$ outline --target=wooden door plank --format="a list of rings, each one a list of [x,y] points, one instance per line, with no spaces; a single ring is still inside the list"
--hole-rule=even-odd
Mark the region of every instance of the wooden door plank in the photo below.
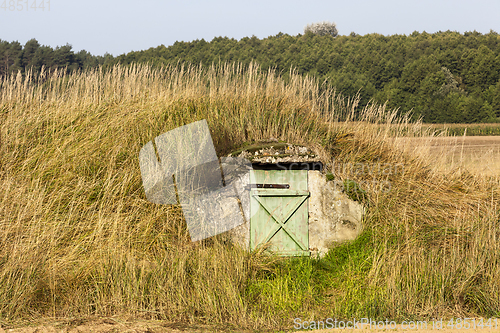
[[[252,250],[260,245],[269,241],[271,245],[271,249],[283,254],[300,255],[309,254],[308,247],[308,212],[307,199],[309,195],[307,188],[307,170],[252,170],[250,177],[250,183],[275,184],[290,184],[290,189],[251,189],[250,247]]]

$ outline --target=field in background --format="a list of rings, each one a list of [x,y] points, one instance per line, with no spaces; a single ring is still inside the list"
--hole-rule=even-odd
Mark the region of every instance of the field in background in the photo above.
[[[401,147],[404,149],[412,148],[415,154],[428,159],[429,164],[437,170],[449,172],[455,169],[460,169],[467,170],[477,175],[500,177],[500,136],[457,136],[451,137],[440,136],[434,137],[399,138],[399,144],[407,147]]]
[[[446,135],[451,136],[493,136],[500,135],[500,123],[487,123],[477,124],[471,123],[473,124],[425,124],[424,127],[433,130],[437,132],[446,132]]]
[[[313,79],[292,73],[287,83],[275,73],[234,64],[204,69],[192,67],[153,68],[146,66],[115,67],[107,71],[99,69],[69,75],[53,72],[35,77],[16,75],[0,80],[0,326],[17,325],[33,321],[59,320],[69,322],[91,317],[127,318],[131,320],[160,320],[188,325],[216,325],[227,328],[270,329],[293,328],[293,318],[365,318],[402,320],[412,318],[500,316],[500,187],[488,177],[458,168],[438,168],[432,150],[419,152],[399,137],[425,137],[428,133],[421,123],[414,123],[379,104],[357,110],[357,99],[336,95],[333,90],[321,90]],[[375,180],[391,183],[390,191],[365,187],[368,207],[363,232],[356,241],[334,246],[324,259],[304,258],[279,258],[260,250],[248,254],[223,235],[201,242],[191,243],[179,205],[159,206],[147,201],[142,187],[138,158],[140,147],[163,132],[206,118],[219,157],[249,142],[272,138],[311,147],[317,151],[327,170],[335,165],[363,165],[364,173],[348,168],[335,169],[334,178],[363,184]],[[380,166],[404,165],[400,172],[373,173]],[[349,121],[355,113],[360,122]]]

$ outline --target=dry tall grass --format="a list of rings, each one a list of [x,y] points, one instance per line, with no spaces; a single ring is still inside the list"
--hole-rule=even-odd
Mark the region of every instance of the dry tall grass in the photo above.
[[[191,67],[152,68],[147,66],[115,67],[109,71],[99,69],[68,75],[56,72],[42,74],[38,77],[16,75],[2,79],[0,88],[0,324],[44,317],[69,317],[121,315],[178,321],[229,324],[248,327],[274,327],[290,325],[295,316],[374,316],[392,318],[437,316],[447,314],[500,315],[499,187],[492,180],[454,171],[443,174],[432,170],[428,161],[396,147],[389,139],[396,128],[399,135],[422,135],[421,126],[373,104],[361,111],[361,122],[337,121],[339,115],[355,114],[358,100],[344,98],[330,89],[320,89],[314,80],[291,73],[287,83],[273,72],[262,73],[257,66],[219,65],[207,70]],[[139,149],[154,137],[176,127],[206,118],[219,156],[249,141],[271,138],[312,146],[319,152],[328,168],[336,169],[336,177],[373,185],[372,179],[390,181],[390,192],[367,187],[371,205],[366,220],[367,243],[362,258],[348,258],[340,273],[320,269],[315,261],[303,263],[299,279],[277,258],[260,253],[245,253],[222,235],[203,242],[190,243],[179,206],[160,206],[147,202],[142,188],[138,160]],[[403,172],[378,174],[335,168],[335,166],[336,165],[404,164]],[[373,122],[384,124],[377,127],[365,125]]]

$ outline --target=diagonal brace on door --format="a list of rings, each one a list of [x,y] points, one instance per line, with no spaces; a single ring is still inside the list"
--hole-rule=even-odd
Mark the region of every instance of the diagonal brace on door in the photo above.
[[[285,225],[291,217],[297,210],[305,201],[309,196],[310,194],[300,195],[296,197],[302,197],[292,208],[289,213],[285,217],[283,222],[278,219],[272,214],[272,210],[263,202],[261,201],[258,193],[253,194],[253,195],[259,203],[269,215],[278,225],[277,229],[276,229],[269,234],[264,242],[265,243],[269,242],[272,237],[282,228],[288,235],[302,250],[306,251],[308,250],[304,244],[298,240],[296,235],[287,229]]]

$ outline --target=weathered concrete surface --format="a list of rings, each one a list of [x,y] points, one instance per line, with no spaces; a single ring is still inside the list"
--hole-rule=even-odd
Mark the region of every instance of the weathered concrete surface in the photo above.
[[[362,230],[362,218],[364,214],[364,207],[359,203],[350,199],[334,181],[327,181],[324,175],[318,171],[308,171],[308,186],[310,194],[309,203],[309,245],[312,255],[324,256],[329,249],[337,243],[354,239],[359,235]]]
[[[246,188],[250,181],[250,171],[252,168],[250,162],[244,164],[238,157],[237,162],[233,161],[237,159],[231,157],[220,158],[226,186],[231,188],[239,202],[238,210],[242,213],[243,223],[237,226],[228,232],[233,241],[235,242],[245,249],[249,249],[250,235],[250,226],[249,222],[250,218],[250,191]]]
[[[266,143],[266,144],[250,146],[249,148],[232,154],[232,155],[248,159],[253,163],[274,164],[287,163],[320,162],[319,157],[310,148],[302,146],[282,143]]]

